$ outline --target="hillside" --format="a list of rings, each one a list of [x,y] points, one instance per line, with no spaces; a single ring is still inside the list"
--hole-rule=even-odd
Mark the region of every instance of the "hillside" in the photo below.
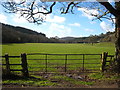
[[[104,42],[115,42],[115,32],[108,32],[105,34],[101,33],[103,34],[97,35],[91,35],[88,37],[78,37],[80,38],[72,37],[68,37],[58,38],[54,37],[50,38],[47,38],[45,34],[41,33],[39,33],[35,31],[21,27],[13,26],[5,24],[2,24],[2,43],[89,43]]]
[[[35,43],[42,42],[40,43],[47,42],[50,40],[46,37],[46,35],[42,33],[39,33],[35,31],[21,27],[17,27],[5,24],[2,24],[2,43]]]
[[[67,43],[91,43],[104,42],[115,42],[115,32],[108,32],[105,34],[101,33],[100,35],[91,35],[88,37],[81,37],[77,38],[73,37],[67,37],[61,38],[59,39]]]

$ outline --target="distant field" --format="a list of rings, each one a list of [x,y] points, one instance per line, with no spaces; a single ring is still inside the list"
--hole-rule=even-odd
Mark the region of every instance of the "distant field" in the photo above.
[[[102,52],[108,52],[110,54],[114,54],[115,48],[113,43],[98,43],[91,45],[93,44],[72,44],[50,43],[23,43],[21,44],[3,44],[2,47],[2,55],[5,55],[3,54],[8,53],[10,55],[20,55],[22,53],[28,53],[26,54],[33,53],[39,53],[56,54],[102,54]],[[41,67],[45,67],[45,61],[45,56],[29,56],[28,54],[27,58],[30,59],[44,59],[44,60],[36,60],[38,61],[33,60],[29,61],[28,59],[29,69],[31,71],[46,71],[42,69],[44,68],[39,68]],[[65,56],[48,56],[48,59],[55,59],[53,60],[49,60],[48,63],[49,63],[49,67],[57,67],[61,70],[61,67],[64,71],[64,66],[65,60],[64,62]],[[74,70],[79,67],[82,67],[82,64],[79,64],[83,62],[82,60],[80,61],[83,57],[84,56],[69,56],[66,58],[71,59],[79,59],[77,60],[75,60],[67,61],[67,67],[73,67],[72,69]],[[101,61],[100,56],[94,56],[96,57],[90,56],[85,56],[85,59],[90,59],[94,58],[94,59],[89,61],[85,61],[85,63],[99,63],[98,65],[94,64],[86,64],[85,66],[86,68],[90,68],[92,65],[92,68],[98,66],[98,70],[101,66]],[[9,62],[12,64],[20,63],[20,60],[13,59]],[[51,71],[56,71],[59,69],[51,68],[48,70]],[[22,68],[19,66],[11,66],[11,68]],[[32,68],[34,67],[39,67],[37,68]],[[61,59],[62,60],[57,60],[57,59]],[[30,65],[33,64],[35,65]]]
[[[20,55],[22,53],[45,53],[60,54],[94,54],[98,53],[96,54],[101,54],[103,52],[108,52],[110,54],[114,54],[115,48],[113,43],[102,43],[92,44],[94,45],[90,44],[63,44],[57,43],[59,44],[54,43],[56,44],[52,43],[24,43],[20,44],[3,44],[2,47],[2,55],[5,55],[3,54],[8,53],[10,55]]]

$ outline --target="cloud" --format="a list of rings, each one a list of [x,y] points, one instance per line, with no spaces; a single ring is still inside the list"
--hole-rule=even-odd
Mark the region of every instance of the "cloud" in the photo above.
[[[46,20],[48,22],[57,23],[61,23],[65,22],[66,18],[65,17],[55,16],[54,17],[51,13],[51,15],[47,15]]]
[[[114,2],[114,0],[108,0],[109,3]]]
[[[85,31],[90,32],[94,32],[94,30],[92,29],[85,29]]]
[[[48,37],[52,37],[50,36],[54,37],[56,36],[60,37],[69,36],[70,35],[72,30],[70,30],[72,29],[66,26],[54,23],[51,23],[51,24],[48,29],[48,31],[46,35],[48,35]]]
[[[24,0],[12,0],[16,2],[17,3],[19,3]]]
[[[7,18],[4,14],[0,14],[0,22],[3,23],[7,23]]]
[[[90,14],[98,15],[100,13],[95,9],[91,9],[89,10],[85,8],[77,8],[79,9],[77,10],[82,12],[82,16],[84,16],[91,20],[92,19],[95,17]]]
[[[19,14],[15,14],[13,17],[13,21],[17,23],[26,23],[27,21],[23,16],[22,18]]]
[[[96,24],[96,22],[94,21],[90,21],[90,24]]]
[[[74,24],[69,24],[70,26],[74,26],[78,27],[82,26],[78,23],[72,23]]]
[[[100,26],[103,30],[107,32],[110,31],[114,31],[114,27],[113,29],[112,27],[109,23],[108,25],[105,21],[102,21],[100,24]]]

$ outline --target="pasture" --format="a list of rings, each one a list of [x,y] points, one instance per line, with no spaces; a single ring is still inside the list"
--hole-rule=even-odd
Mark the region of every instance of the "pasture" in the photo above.
[[[77,70],[80,71],[82,67],[83,69],[85,66],[85,69],[89,68],[99,70],[101,66],[101,59],[100,55],[93,56],[89,55],[84,55],[84,59],[85,59],[83,62],[83,55],[59,55],[47,55],[47,59],[46,60],[46,55],[28,55],[31,53],[35,53],[52,54],[102,54],[104,52],[108,52],[110,54],[114,55],[114,44],[112,43],[98,43],[91,45],[93,44],[72,44],[54,43],[24,43],[22,44],[6,44],[2,45],[2,55],[4,55],[6,53],[13,56],[18,55],[19,57],[21,53],[27,53],[28,69],[34,73],[33,71],[43,71],[41,72],[48,71],[50,72],[55,71],[62,71],[62,72],[66,71],[66,67],[70,67],[71,68],[67,68],[67,71],[73,70]],[[10,62],[10,64],[20,64],[21,62],[21,60],[19,59],[11,59]],[[11,66],[11,69],[21,69],[21,66]],[[84,62],[87,65],[83,65]],[[4,61],[3,59],[3,63],[5,63]],[[46,68],[51,67],[48,69]]]
[[[3,44],[2,47],[2,55],[6,55],[4,54],[7,53],[11,56],[20,56],[21,53],[28,53],[26,54],[35,53],[39,53],[56,54],[102,54],[102,52],[107,52],[110,54],[114,55],[114,53],[115,47],[113,43],[105,43],[89,44],[70,44],[52,43],[20,43],[18,44]],[[21,86],[23,87],[24,85],[30,87],[30,86],[39,87],[61,87],[81,87],[85,85],[92,85],[97,82],[93,80],[92,79],[97,79],[95,77],[99,78],[100,79],[106,79],[100,73],[96,74],[91,74],[85,78],[82,76],[84,79],[82,80],[76,79],[73,77],[77,77],[78,75],[79,74],[74,74],[71,76],[74,78],[72,78],[62,74],[61,76],[61,74],[57,76],[51,74],[46,77],[48,78],[44,78],[47,76],[42,76],[39,74],[35,72],[30,72],[30,75],[34,77],[33,79],[29,78],[25,79],[24,78],[16,80],[3,80],[3,87],[5,83],[5,85],[9,85],[16,86],[16,85]],[[44,71],[45,67],[45,57],[42,55],[27,55],[28,63],[28,67],[29,71],[35,71],[39,72],[40,71]],[[64,63],[65,58],[64,56],[48,56],[48,59],[52,59],[54,60],[49,60],[48,63],[50,67],[57,67],[55,68],[49,68],[48,72],[49,71],[58,71],[58,72],[63,69],[62,68],[65,62]],[[74,67],[70,70],[74,70],[79,69],[76,67],[82,67],[82,64],[75,64],[77,63],[81,63],[82,61],[78,60],[82,58],[82,56],[76,56],[72,55],[74,56],[69,56],[66,58],[71,59],[75,59],[77,60],[73,60],[67,61],[67,66]],[[85,56],[85,60],[86,58],[90,59],[94,58],[94,60],[90,60],[91,63],[99,63],[98,65],[94,64],[86,64],[87,68],[88,67],[92,66],[92,68],[98,66],[98,68],[101,67],[100,61],[101,62],[100,58],[91,56]],[[14,59],[10,59],[10,64],[20,64],[21,62],[20,58],[16,58]],[[11,69],[21,69],[21,66],[11,66]],[[42,58],[44,60],[31,60],[34,59],[40,59]],[[4,64],[4,59],[2,63]],[[90,79],[89,77],[91,77],[92,78]],[[86,60],[85,63],[87,63]],[[94,77],[94,78],[92,77],[93,75]],[[43,67],[44,67],[44,68],[40,68]],[[62,60],[63,58],[64,60]],[[13,75],[12,77],[14,77]],[[15,78],[17,78],[16,76]],[[20,78],[19,76],[18,78]],[[89,79],[88,81],[88,77]],[[64,86],[63,84],[64,82]]]
[[[103,52],[108,52],[110,54],[114,54],[115,52],[115,47],[113,43],[102,43],[92,44],[94,45],[90,44],[69,44],[53,43],[21,43],[23,44],[19,43],[21,44],[17,43],[19,44],[3,44],[2,47],[2,55],[5,55],[3,54],[8,53],[10,55],[20,55],[22,53],[42,53],[57,54],[101,54]]]

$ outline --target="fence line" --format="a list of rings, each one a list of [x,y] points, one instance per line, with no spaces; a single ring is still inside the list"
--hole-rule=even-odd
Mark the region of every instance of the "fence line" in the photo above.
[[[22,54],[21,55],[22,67],[23,68],[22,72],[25,77],[28,77],[29,75],[28,70],[27,57],[26,53]]]
[[[48,73],[48,68],[56,68],[52,66],[53,67],[47,65],[54,65],[56,65],[54,63],[52,64],[51,63],[49,64],[48,60],[49,61],[54,60],[58,61],[56,60],[62,60],[65,62],[62,64],[59,65],[64,65],[63,69],[64,67],[64,72],[67,72],[68,71],[67,68],[72,68],[74,67],[70,67],[68,62],[68,61],[72,60],[70,61],[75,60],[82,60],[82,62],[80,63],[74,63],[73,65],[77,64],[81,65],[79,64],[82,64],[82,72],[86,71],[85,70],[85,64],[101,64],[97,62],[98,63],[85,63],[85,55],[98,55],[101,57],[99,58],[90,58],[86,60],[94,60],[92,59],[101,60],[102,58],[102,54],[50,54],[40,53],[30,53],[26,55],[30,56],[39,55],[43,55],[46,57],[44,58],[40,59],[42,58],[38,59],[30,59],[32,58],[28,59],[28,61],[31,60],[29,61],[34,60],[38,60],[36,61],[41,60],[45,60],[45,67],[38,67],[38,68],[43,68],[45,68],[45,72]],[[50,59],[49,58],[48,56],[57,56],[55,55],[60,56],[64,56],[64,60],[63,58],[61,59],[52,59],[54,58]],[[73,55],[78,56],[79,55],[80,56],[81,55],[82,57],[82,59],[69,59],[68,56],[72,56]],[[37,68],[36,66],[32,68]],[[100,67],[99,70],[100,72]],[[31,65],[33,65],[32,63]],[[73,64],[70,64],[71,65]],[[95,69],[94,70],[95,72]]]
[[[62,56],[67,55],[103,55],[101,54],[53,54],[41,53],[29,53],[26,55],[64,55]]]
[[[31,60],[35,60],[33,61],[38,60],[45,60],[45,67],[34,67],[37,68],[45,68],[45,72],[47,73],[48,72],[48,68],[55,68],[53,67],[47,66],[49,65],[48,61],[51,60],[64,60],[64,64],[63,62],[64,68],[64,72],[67,72],[68,71],[67,67],[68,68],[70,67],[68,62],[68,61],[72,60],[70,61],[75,60],[82,60],[81,64],[79,61],[79,63],[71,63],[70,65],[74,65],[75,64],[75,65],[79,64],[78,65],[82,64],[82,65],[81,67],[83,72],[86,70],[85,65],[86,64],[92,64],[90,65],[95,64],[101,64],[97,62],[98,63],[90,63],[90,61],[87,63],[85,63],[85,59],[86,61],[85,56],[88,55],[94,55],[92,56],[96,55],[100,56],[99,60],[100,58],[102,62],[101,67],[102,70],[100,71],[104,72],[106,69],[106,63],[111,61],[114,56],[115,55],[107,55],[109,54],[105,52],[101,54],[50,54],[38,53],[34,53],[24,54],[26,53],[19,55],[21,56],[10,56],[7,54],[4,55],[6,56],[0,56],[1,58],[5,58],[5,62],[7,63],[1,65],[5,65],[6,66],[6,70],[8,74],[12,71],[21,71],[23,75],[23,76],[27,77],[29,76],[29,72],[30,72],[28,69],[28,65],[35,65],[33,64],[28,64],[28,61]],[[9,60],[10,61],[9,57],[10,58],[20,58],[21,60],[21,64],[10,64]],[[31,56],[34,55],[44,55],[45,57],[44,59],[28,59],[27,56]],[[64,59],[49,59],[48,56],[52,56],[50,55],[64,56]],[[80,56],[78,55],[82,56],[82,59],[72,59],[70,58],[69,60],[68,56],[73,56],[71,55]],[[10,69],[10,65],[11,66],[13,65],[21,65],[22,69]],[[90,58],[86,60],[93,60],[93,59],[97,60],[99,58]],[[110,60],[107,60],[107,57],[110,57]],[[95,69],[94,70],[95,72]]]
[[[114,55],[108,55],[108,52],[103,52],[102,55],[102,72],[106,71],[107,70],[107,66],[110,66],[106,64],[108,63],[107,62],[109,62],[110,65],[112,61],[112,58],[114,61]],[[110,59],[109,60],[106,58],[110,57]]]
[[[5,58],[5,62],[7,63],[3,64],[2,63],[3,67],[5,64],[6,68],[6,74],[10,74],[11,71],[21,71],[23,75],[23,76],[28,77],[29,75],[28,71],[27,62],[26,54],[24,53],[25,54],[21,54],[21,56],[10,56],[7,54],[4,55],[6,56],[2,56],[0,57]],[[21,64],[10,64],[9,60],[10,62],[9,58],[10,60],[10,58],[21,58]],[[21,69],[9,69],[11,68],[9,67],[15,65],[19,65],[23,68]]]
[[[6,69],[8,74],[10,73],[10,67],[9,62],[9,58],[8,54],[5,54],[6,65]]]

